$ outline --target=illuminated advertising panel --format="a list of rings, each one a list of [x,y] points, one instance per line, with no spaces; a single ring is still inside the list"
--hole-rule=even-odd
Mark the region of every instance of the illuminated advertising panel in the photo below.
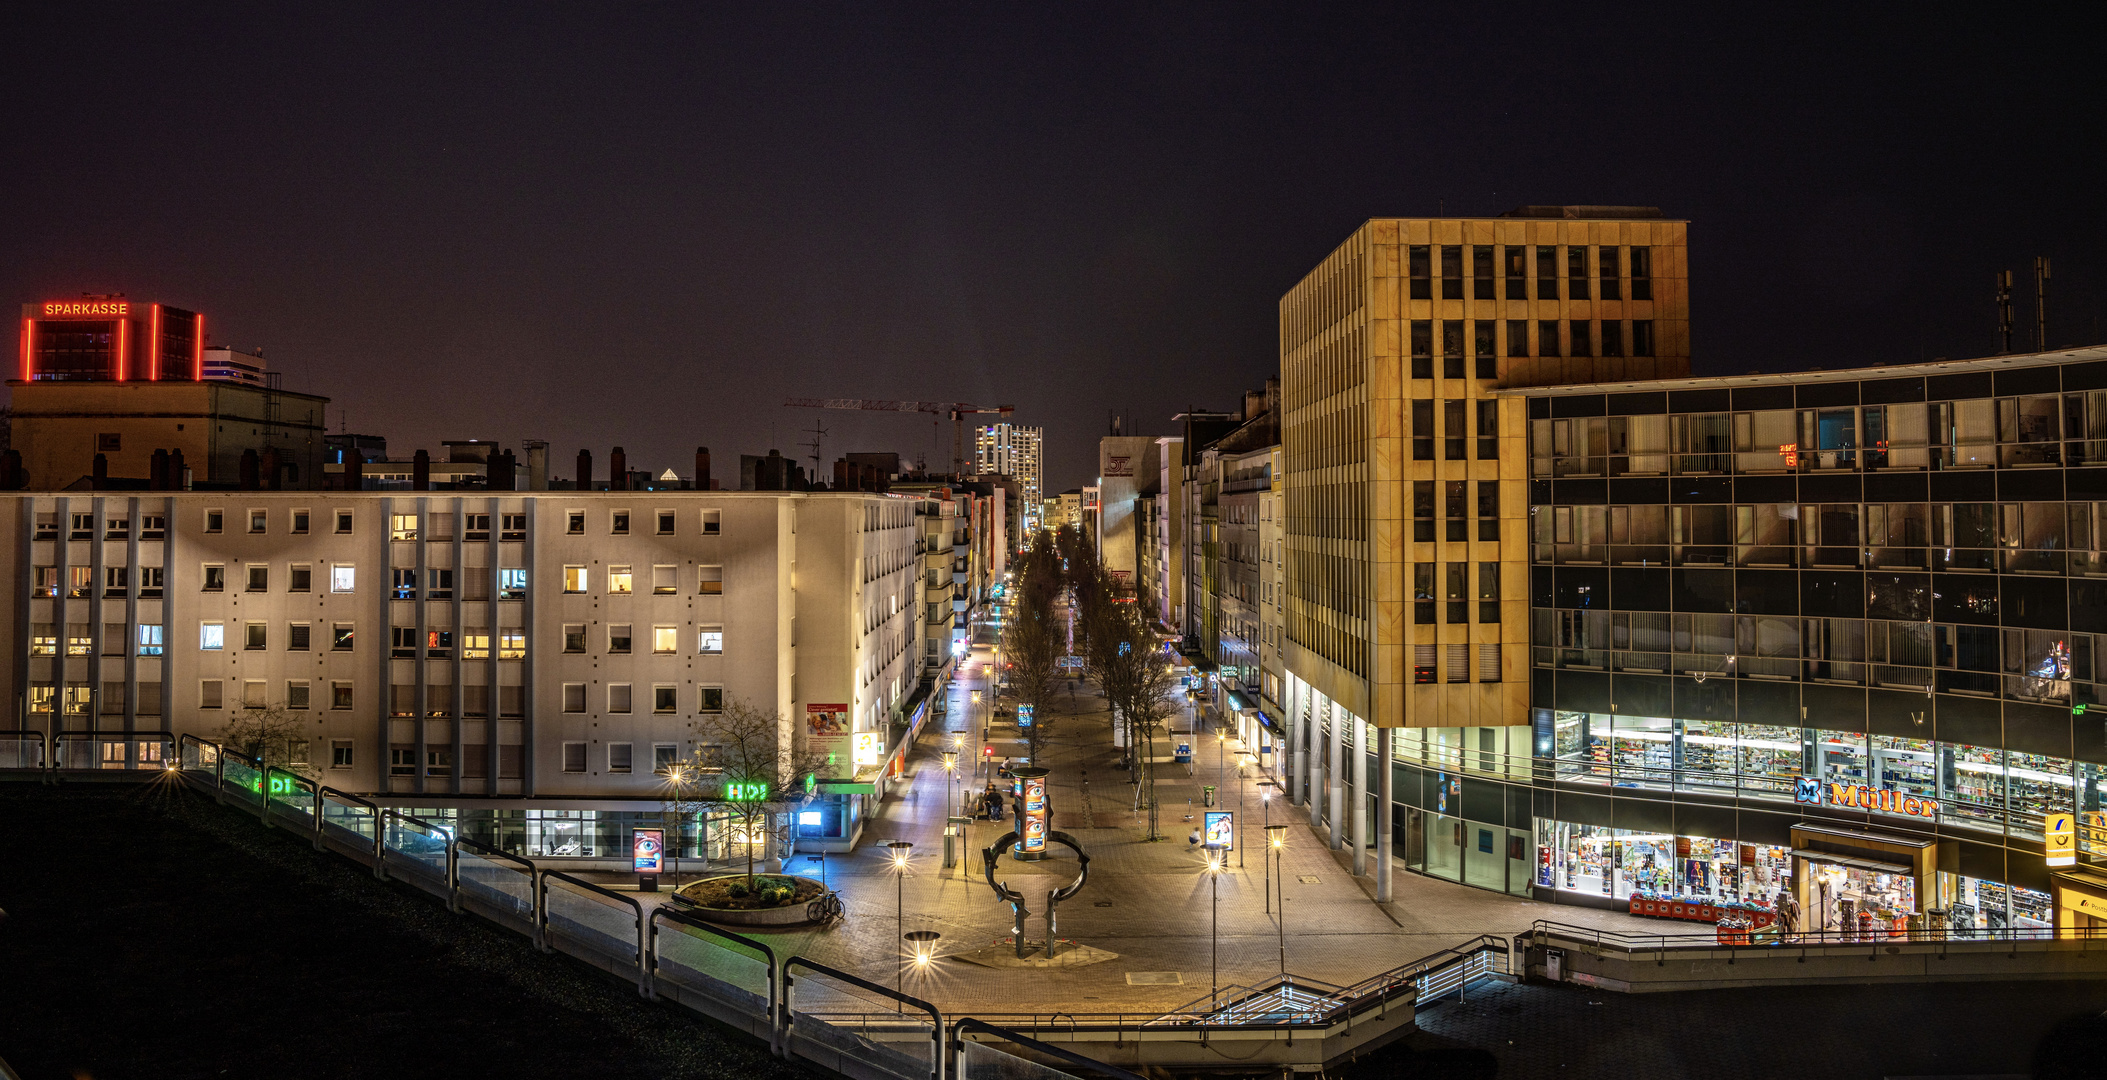
[[[1225,850],[1233,849],[1234,835],[1234,813],[1229,811],[1205,811],[1204,817],[1203,842],[1205,846]]]
[[[807,724],[808,746],[813,753],[825,756],[818,772],[830,779],[846,778],[853,773],[849,705],[841,703],[807,704]]]
[[[664,854],[663,830],[656,828],[638,828],[633,831],[632,852],[634,870],[640,874],[657,874],[661,872]]]
[[[1047,796],[1046,769],[1026,767],[1014,771],[1013,792],[1015,799],[1019,840],[1018,850],[1027,857],[1036,857],[1043,854],[1046,848],[1050,816]]]
[[[882,732],[858,732],[853,735],[853,763],[857,768],[878,766],[883,752]]]

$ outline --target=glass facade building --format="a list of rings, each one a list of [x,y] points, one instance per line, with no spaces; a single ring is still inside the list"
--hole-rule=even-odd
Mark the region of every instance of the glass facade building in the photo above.
[[[1852,371],[1517,391],[1529,424],[1530,753],[1537,893],[1547,900],[1597,896],[1616,903],[1637,890],[1756,899],[1797,891],[1813,922],[1868,910],[1898,917],[1937,911],[1984,926],[2046,924],[2051,875],[2042,855],[2043,815],[2068,812],[2097,825],[2107,776],[2107,654],[2107,348],[2059,354]]]

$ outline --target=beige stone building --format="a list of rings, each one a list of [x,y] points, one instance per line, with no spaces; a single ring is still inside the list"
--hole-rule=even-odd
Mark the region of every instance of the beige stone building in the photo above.
[[[1689,370],[1686,224],[1639,207],[1526,207],[1498,218],[1374,219],[1360,227],[1280,300],[1280,333],[1287,556],[1283,702],[1291,725],[1289,792],[1364,869],[1371,842],[1387,867],[1393,805],[1388,789],[1373,793],[1346,762],[1393,756],[1393,730],[1410,728],[1416,741],[1528,761],[1527,426],[1519,402],[1498,399],[1498,388],[1680,376]]]

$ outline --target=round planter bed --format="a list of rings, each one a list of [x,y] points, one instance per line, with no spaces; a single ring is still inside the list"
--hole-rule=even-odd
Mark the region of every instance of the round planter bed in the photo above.
[[[747,879],[745,874],[732,874],[704,879],[687,885],[673,893],[672,900],[685,913],[709,922],[732,926],[759,927],[788,927],[823,921],[828,917],[824,904],[816,903],[831,897],[831,891],[819,880],[795,875],[756,874],[753,881],[764,890],[770,886],[790,886],[795,890],[790,900],[770,902],[754,895],[733,896],[734,886],[743,886]]]

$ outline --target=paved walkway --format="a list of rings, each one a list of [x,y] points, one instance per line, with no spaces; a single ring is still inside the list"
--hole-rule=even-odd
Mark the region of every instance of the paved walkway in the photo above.
[[[975,821],[959,867],[942,867],[944,826],[960,794],[986,786],[984,734],[1002,755],[1017,736],[1011,725],[986,726],[992,705],[986,681],[987,649],[977,648],[949,691],[948,710],[910,753],[907,783],[895,785],[853,853],[794,859],[790,871],[825,878],[843,895],[849,918],[837,927],[772,933],[771,944],[891,984],[899,967],[901,932],[935,931],[936,963],[904,974],[904,987],[948,1011],[1085,1013],[1163,1010],[1207,997],[1212,985],[1256,984],[1281,972],[1283,943],[1289,972],[1345,986],[1483,933],[1514,935],[1537,919],[1658,933],[1664,925],[1618,913],[1542,904],[1395,870],[1395,902],[1373,903],[1374,881],[1351,876],[1347,852],[1333,852],[1307,823],[1307,810],[1273,804],[1270,820],[1295,823],[1284,852],[1286,924],[1264,860],[1259,772],[1240,779],[1212,733],[1194,735],[1193,768],[1171,765],[1169,747],[1159,747],[1160,840],[1152,843],[1112,740],[1109,711],[1086,683],[1056,703],[1041,763],[1048,768],[1056,828],[1074,835],[1091,856],[1089,885],[1059,909],[1059,937],[1118,955],[1090,966],[1044,969],[988,968],[956,958],[1008,939],[1013,915],[978,874],[979,850],[1009,828],[1009,822]],[[1210,882],[1203,853],[1188,844],[1187,799],[1198,819],[1201,784],[1217,784],[1222,808],[1244,807],[1245,860]],[[1043,892],[1073,878],[1076,863],[1056,844],[1057,857],[1033,865],[1003,859],[999,875],[1033,897],[1026,936],[1043,936]],[[944,772],[941,754],[955,735],[963,739],[961,761],[974,763],[955,778]],[[900,839],[914,844],[904,878],[894,873],[885,841]],[[1173,729],[1192,730],[1189,709],[1171,723]]]

